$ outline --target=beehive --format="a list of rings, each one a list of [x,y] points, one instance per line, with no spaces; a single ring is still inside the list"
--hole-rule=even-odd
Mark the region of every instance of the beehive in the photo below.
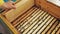
[[[9,30],[10,30],[11,32],[14,32],[12,34],[59,34],[60,33],[60,23],[59,20],[57,18],[59,18],[60,19],[60,14],[58,13],[60,11],[59,9],[60,9],[59,7],[57,7],[55,5],[47,3],[46,0],[21,0],[16,3],[16,6],[17,7],[16,10],[12,9],[8,11],[5,11],[2,14],[0,14],[1,19],[4,22],[4,24],[6,24],[7,27],[8,27]],[[48,11],[55,11],[55,10],[51,10],[51,7],[50,6],[53,6],[54,8],[53,9],[58,9],[56,11],[58,11],[58,12],[55,12],[55,13],[53,12],[53,13]],[[45,4],[47,4],[46,6]],[[51,5],[49,6],[49,5]],[[47,7],[49,7],[47,8]],[[59,17],[58,17],[59,16]]]

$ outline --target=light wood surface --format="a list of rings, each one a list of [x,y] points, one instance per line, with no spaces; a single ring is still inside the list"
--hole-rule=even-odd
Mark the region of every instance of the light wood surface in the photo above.
[[[6,13],[4,14],[7,19],[8,19],[8,21],[12,22],[14,20],[19,16],[30,8],[34,5],[34,1],[32,0],[22,0],[16,4],[16,9],[14,10],[15,9],[10,10]]]

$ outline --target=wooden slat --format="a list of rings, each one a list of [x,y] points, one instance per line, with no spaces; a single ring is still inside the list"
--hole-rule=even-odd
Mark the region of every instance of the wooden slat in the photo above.
[[[44,11],[42,11],[42,12],[41,11],[34,15],[33,18],[31,18],[32,21],[29,22],[31,23],[30,27],[28,29],[25,30],[24,34],[26,34],[34,26],[34,24],[36,24],[36,23],[34,23],[40,15],[44,13]],[[41,13],[40,13],[41,12]],[[36,18],[35,18],[36,17]],[[33,23],[34,23],[34,24]]]
[[[46,28],[42,33],[43,34],[45,34],[47,30],[51,27],[52,23],[53,25],[56,20],[55,18]]]
[[[22,16],[12,23],[14,25],[22,19],[26,17],[24,16],[27,16],[28,12],[29,13],[31,12],[29,11],[26,13],[22,15]],[[31,8],[31,10],[35,9],[33,8],[35,7]]]
[[[28,18],[25,19],[25,21],[23,21],[24,24],[21,24],[22,26],[23,27],[27,25],[27,23],[29,23],[30,20],[31,19],[31,16],[28,16]],[[36,13],[38,10],[35,11],[33,14],[36,14]],[[26,21],[28,19],[28,21]],[[32,14],[31,15],[33,16]],[[34,11],[34,10],[33,10]],[[25,22],[26,21],[26,22]],[[20,28],[20,27],[19,27]]]
[[[55,28],[58,23],[58,21],[56,21],[55,24],[53,24],[49,31],[48,30],[46,34],[50,34],[53,29]]]
[[[32,19],[33,17],[30,17],[30,19],[26,22],[25,26],[22,27],[25,27],[26,30],[32,24],[32,22],[28,22],[31,21],[30,19]],[[35,14],[39,13],[37,11],[39,11],[39,9],[37,9]],[[32,20],[33,21],[33,20]],[[28,25],[29,24],[29,25]]]
[[[50,21],[48,20],[52,17],[50,16],[48,16],[48,17],[38,28],[37,32],[33,32],[39,34],[40,34],[41,30],[40,30],[44,24],[48,21]]]
[[[60,27],[59,29],[56,33],[56,34],[60,34]]]
[[[51,23],[51,22],[54,18],[55,17],[51,17],[48,22],[47,21],[45,25],[43,25],[42,29],[41,27],[39,34],[40,33],[45,29],[47,25]]]
[[[29,23],[29,21],[31,25],[33,21],[31,23],[30,21],[38,14],[34,15],[35,16],[31,18],[25,23]],[[38,11],[38,10],[37,9],[37,11]]]
[[[46,18],[42,18],[44,19],[38,22],[39,23],[40,23],[33,33],[33,34],[37,32],[41,26],[43,22],[43,20],[45,20],[48,15],[48,14],[44,17]]]
[[[42,16],[40,14],[37,20],[36,20],[36,23],[28,33],[32,33],[33,30],[34,30],[34,28],[38,27],[38,24],[39,24],[38,21],[44,17],[44,15],[46,15],[46,12],[43,13]],[[37,26],[36,25],[37,25]],[[35,27],[36,26],[36,27]]]
[[[33,33],[39,26],[48,15],[49,14],[46,14],[43,16],[44,15],[40,16],[38,23],[37,21],[38,24],[36,25],[37,27],[30,33]]]
[[[20,28],[20,26],[24,25],[25,23],[27,23],[26,21],[29,21],[30,17],[34,16],[32,14],[36,14],[37,11],[34,10],[37,10],[37,9],[35,9],[29,12],[32,12],[29,16],[27,16],[27,18],[21,24],[21,25],[20,24],[18,28]],[[31,14],[32,16],[30,16]],[[33,12],[32,11],[33,11]],[[35,11],[35,12],[34,12]]]
[[[15,27],[16,26],[27,17],[33,12],[38,8],[35,9],[25,17],[22,19],[20,19],[22,20],[13,26]]]
[[[52,34],[55,34],[58,29],[59,32],[58,28],[60,27],[60,22],[53,31]]]

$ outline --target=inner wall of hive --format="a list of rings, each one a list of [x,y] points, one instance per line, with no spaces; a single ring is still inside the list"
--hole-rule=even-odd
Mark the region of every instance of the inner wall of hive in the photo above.
[[[12,25],[20,32],[22,33],[20,34],[38,34],[42,33],[43,34],[47,33],[48,34],[52,33],[52,34],[56,33],[59,34],[59,33],[58,28],[60,31],[60,23],[57,21],[58,20],[46,12],[35,6],[32,7],[27,11],[20,16],[15,20],[12,22]],[[57,30],[58,32],[58,33],[56,32]]]
[[[5,13],[5,16],[7,16],[7,17],[5,18],[10,19],[11,23],[15,27],[16,30],[18,30],[18,32],[20,32],[21,34],[55,34],[56,33],[56,34],[59,34],[60,33],[60,24],[59,21],[56,18],[49,14],[49,13],[46,12],[47,12],[39,8],[40,8],[31,3],[31,1],[29,1],[31,3],[31,5],[29,5],[27,4],[29,6],[30,6],[29,9],[26,11],[24,10],[25,12],[22,13],[21,15],[17,16],[17,17],[16,16],[13,16],[14,14],[16,15],[18,15],[18,12],[17,12],[17,14],[13,13],[13,12],[7,12],[7,13]],[[10,16],[8,17],[9,14],[12,15],[12,17],[11,17],[13,21],[11,21]],[[15,19],[13,18],[12,17],[16,17]],[[16,11],[18,11],[18,9]],[[10,10],[13,11],[13,10]],[[20,14],[20,11],[19,14]],[[27,0],[26,0],[27,1]],[[21,10],[22,11],[22,10]],[[14,11],[15,12],[15,11]],[[11,14],[10,14],[11,13]],[[13,14],[13,15],[12,14]]]

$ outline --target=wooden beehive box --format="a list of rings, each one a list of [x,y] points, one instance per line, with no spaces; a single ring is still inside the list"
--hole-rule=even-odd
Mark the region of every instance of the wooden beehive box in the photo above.
[[[7,26],[7,28],[8,26],[10,30],[15,34],[19,34],[21,33],[16,30],[18,29],[14,29],[16,28],[12,25],[12,21],[13,23],[15,19],[16,21],[17,17],[18,17],[28,10],[32,7],[35,6],[39,7],[43,10],[46,11],[55,17],[59,19],[60,19],[60,8],[50,3],[45,0],[17,0],[16,6],[16,10],[12,9],[8,11],[4,11],[4,12],[0,14],[0,18],[1,18],[3,22],[4,20],[4,22]]]
[[[17,0],[16,3],[16,10],[12,9],[8,11],[4,11],[4,12],[0,14],[0,17],[9,28],[14,34],[20,34],[11,23],[12,21],[16,19],[16,18],[22,14],[34,5],[34,0]]]

